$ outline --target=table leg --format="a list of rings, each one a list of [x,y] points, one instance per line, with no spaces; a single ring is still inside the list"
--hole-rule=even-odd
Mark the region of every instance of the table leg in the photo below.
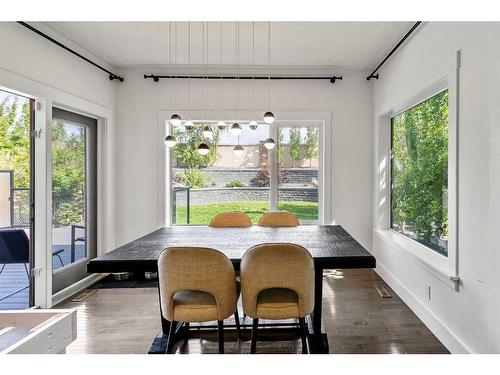
[[[161,298],[158,284],[159,307],[160,319],[162,329],[160,333],[154,339],[148,354],[165,354],[167,348],[167,344],[169,333],[171,323],[163,317],[161,305]]]
[[[322,312],[322,300],[323,278],[323,269],[319,267],[315,269],[315,296],[314,309],[311,317],[312,319],[312,332],[309,333],[308,338],[310,348],[312,353],[328,353],[329,349],[328,340],[326,334],[321,332]]]

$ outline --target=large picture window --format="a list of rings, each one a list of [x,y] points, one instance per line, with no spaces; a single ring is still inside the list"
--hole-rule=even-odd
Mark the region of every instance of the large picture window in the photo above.
[[[396,231],[445,256],[448,256],[448,89],[394,116],[391,120],[391,228]]]
[[[320,220],[319,189],[320,127],[317,122],[306,125],[292,124],[259,124],[253,127],[243,122],[241,134],[235,135],[228,127],[218,127],[216,122],[203,122],[195,121],[193,126],[187,127],[183,124],[176,126],[170,125],[167,120],[166,125],[177,140],[177,145],[170,149],[170,223],[175,224],[207,225],[217,213],[235,210],[246,212],[253,223],[257,223],[263,214],[273,209],[285,210],[294,213],[302,224],[318,224]],[[274,134],[276,145],[274,149],[268,151],[263,142]],[[196,148],[203,142],[209,146],[208,155],[200,155]],[[211,129],[210,137],[205,136],[203,130],[207,127]]]

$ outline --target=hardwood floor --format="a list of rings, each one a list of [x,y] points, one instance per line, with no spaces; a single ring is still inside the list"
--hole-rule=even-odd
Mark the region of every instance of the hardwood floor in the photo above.
[[[449,353],[440,342],[388,286],[371,270],[333,270],[324,273],[323,308],[323,325],[328,337],[331,353],[427,353]],[[67,353],[147,353],[153,339],[160,330],[158,312],[158,296],[156,288],[101,289],[81,302],[72,302],[68,300],[56,306],[56,308],[78,308],[78,339],[67,348]],[[290,334],[265,333],[265,329],[260,329],[256,353],[301,353],[300,337]],[[187,340],[180,339],[173,349],[178,353],[217,353],[217,334],[213,332],[193,332]],[[246,332],[242,341],[238,342],[235,332],[225,333],[225,353],[250,353],[250,332]],[[393,298],[381,298],[374,286],[384,286]],[[251,319],[247,317],[245,322],[251,323]],[[229,318],[226,323],[234,323]]]

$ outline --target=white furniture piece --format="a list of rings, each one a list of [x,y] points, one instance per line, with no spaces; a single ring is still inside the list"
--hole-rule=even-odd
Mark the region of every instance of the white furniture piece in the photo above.
[[[55,309],[43,310],[33,310],[12,310],[0,311],[0,354],[5,354],[9,353],[14,354],[64,354],[68,345],[76,339],[77,331],[76,310]]]

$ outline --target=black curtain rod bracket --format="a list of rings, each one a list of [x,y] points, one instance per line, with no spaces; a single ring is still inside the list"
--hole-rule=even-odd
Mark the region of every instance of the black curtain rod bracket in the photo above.
[[[144,74],[144,79],[151,79],[155,82],[159,82],[160,79],[202,79],[225,80],[329,80],[333,85],[337,80],[341,80],[344,78],[341,76],[327,76],[329,77],[321,76],[219,76],[197,75],[166,75]]]
[[[377,72],[383,65],[405,41],[416,29],[421,23],[423,21],[417,21],[411,28],[395,46],[381,62],[374,70],[370,75],[365,78],[369,81],[372,79],[379,79],[379,74],[376,74]]]
[[[18,21],[18,25],[19,24],[48,40],[53,43],[71,53],[90,64],[107,73],[108,73],[108,78],[112,81],[116,79],[123,83],[124,78],[106,69],[100,65],[82,55],[53,38],[30,25],[22,21]]]

